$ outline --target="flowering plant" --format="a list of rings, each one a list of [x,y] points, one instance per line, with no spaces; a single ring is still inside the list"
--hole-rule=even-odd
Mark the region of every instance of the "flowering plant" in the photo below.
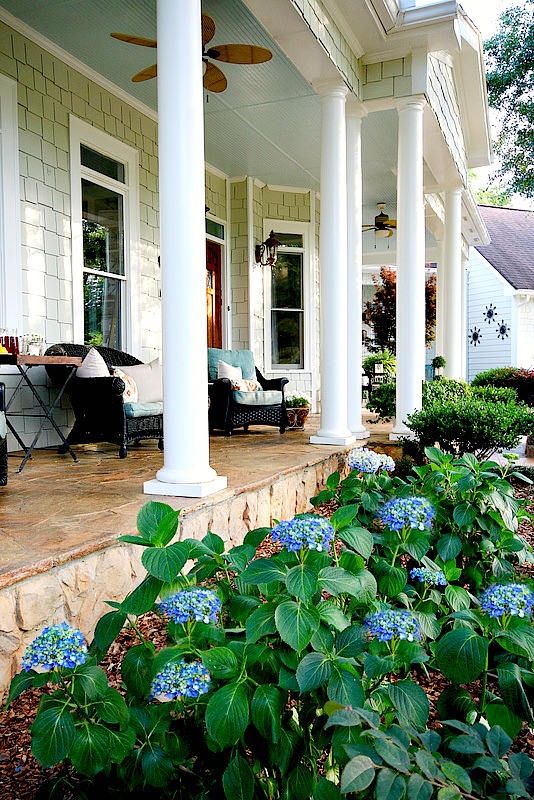
[[[46,672],[64,668],[71,669],[86,662],[88,655],[88,649],[82,633],[64,623],[47,627],[41,633],[26,650],[22,662],[22,667],[25,671]]]
[[[285,402],[286,408],[303,408],[310,407],[311,404],[309,398],[303,395],[290,394],[285,397]]]
[[[273,529],[272,538],[274,543],[279,543],[290,552],[299,552],[307,549],[319,552],[328,551],[334,536],[334,530],[331,524],[324,518],[310,515],[305,515],[286,521],[279,522]]]
[[[381,454],[365,448],[351,450],[347,459],[347,464],[351,470],[356,470],[363,473],[373,474],[382,469],[391,472],[395,470],[395,462],[391,457],[385,454]]]

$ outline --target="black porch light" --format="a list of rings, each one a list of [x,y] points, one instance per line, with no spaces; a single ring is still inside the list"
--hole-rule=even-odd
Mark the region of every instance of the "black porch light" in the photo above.
[[[261,244],[256,245],[255,252],[255,257],[256,263],[260,264],[263,266],[274,266],[277,260],[277,250],[281,243],[275,236],[272,229],[268,238]]]

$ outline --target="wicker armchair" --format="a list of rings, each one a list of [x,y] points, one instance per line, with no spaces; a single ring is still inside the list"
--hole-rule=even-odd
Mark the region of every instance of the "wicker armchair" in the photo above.
[[[122,394],[125,388],[124,382],[110,373],[110,377],[80,378],[73,377],[67,386],[66,393],[69,397],[75,414],[75,423],[67,438],[69,445],[102,442],[111,442],[119,445],[119,456],[124,459],[127,455],[127,444],[144,439],[158,439],[159,450],[163,450],[163,413],[136,417],[127,416]],[[109,367],[130,366],[143,363],[136,358],[124,352],[103,346],[95,347]],[[90,348],[85,345],[63,343],[50,346],[45,355],[64,355],[85,357]],[[64,367],[54,365],[46,367],[48,374],[53,383],[60,386],[63,380],[60,373]]]
[[[265,379],[254,363],[253,352],[245,350],[237,351],[208,348],[208,387],[210,403],[209,410],[209,425],[210,433],[217,429],[224,429],[225,435],[230,436],[235,428],[243,427],[247,432],[249,425],[266,425],[278,427],[283,434],[287,426],[287,413],[285,405],[284,388],[288,382],[288,378]],[[226,378],[217,379],[217,363],[219,359],[229,364],[242,367],[242,374],[245,379],[255,378],[262,389],[255,392],[234,391],[230,380]]]
[[[3,383],[0,383],[0,486],[6,486],[8,474],[7,469],[7,438],[5,420],[5,387]]]

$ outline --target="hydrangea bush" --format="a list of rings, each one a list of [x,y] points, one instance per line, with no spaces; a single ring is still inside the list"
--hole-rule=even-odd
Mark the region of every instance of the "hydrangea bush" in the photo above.
[[[530,701],[533,684],[532,588],[515,573],[514,562],[529,555],[513,521],[522,514],[503,472],[495,465],[450,461],[434,453],[434,467],[417,469],[405,482],[382,469],[370,474],[354,467],[346,479],[331,476],[327,490],[339,503],[330,520],[309,513],[247,533],[242,544],[227,550],[217,534],[175,542],[179,515],[164,503],[147,503],[138,516],[138,535],[120,538],[143,547],[144,581],[100,620],[89,648],[79,633],[64,624],[45,630],[26,651],[23,670],[12,682],[9,703],[27,688],[52,683],[53,693],[44,695],[32,730],[32,752],[45,767],[63,762],[71,792],[86,796],[175,798],[179,800],[336,800],[345,796],[432,800],[527,797],[534,767],[527,755],[509,751],[523,722],[534,723]],[[132,626],[140,639],[124,656],[121,668],[123,692],[111,689],[99,664],[123,627]],[[414,678],[421,669],[450,682],[439,698],[438,712],[443,723],[439,733],[428,727],[429,699]],[[141,635],[137,619],[148,611],[157,611],[167,623],[168,644],[159,651]],[[278,546],[268,557],[257,551],[266,538]],[[463,686],[478,679],[479,685],[472,697]],[[35,670],[43,665],[51,669],[44,676]]]

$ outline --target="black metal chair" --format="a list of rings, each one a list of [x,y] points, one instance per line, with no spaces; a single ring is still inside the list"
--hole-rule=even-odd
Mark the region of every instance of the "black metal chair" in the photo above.
[[[104,442],[119,444],[119,456],[124,459],[127,455],[127,444],[145,439],[157,439],[159,450],[163,449],[163,413],[144,416],[127,416],[123,395],[125,384],[121,378],[113,376],[110,369],[110,377],[81,378],[73,377],[69,383],[66,391],[72,404],[76,422],[67,437],[68,445]],[[108,367],[124,367],[141,364],[140,360],[122,351],[98,345],[95,349],[99,352]],[[90,348],[89,346],[70,343],[60,343],[47,348],[46,355],[61,355],[85,357]],[[56,365],[47,366],[47,373],[54,384],[61,385],[62,380],[60,371],[66,368]]]
[[[7,461],[7,431],[5,423],[5,387],[3,383],[0,383],[0,486],[4,486],[7,485],[8,476]]]
[[[280,433],[284,433],[287,426],[287,413],[285,405],[284,388],[289,382],[288,378],[265,379],[254,363],[253,353],[249,351],[231,351],[208,348],[208,387],[210,403],[209,410],[209,427],[210,433],[217,429],[224,429],[225,435],[230,436],[235,428],[243,427],[246,432],[250,425],[267,425],[279,428]],[[262,389],[254,392],[245,392],[232,389],[232,380],[225,378],[218,379],[216,366],[219,359],[233,366],[241,366],[244,379],[256,378]]]

